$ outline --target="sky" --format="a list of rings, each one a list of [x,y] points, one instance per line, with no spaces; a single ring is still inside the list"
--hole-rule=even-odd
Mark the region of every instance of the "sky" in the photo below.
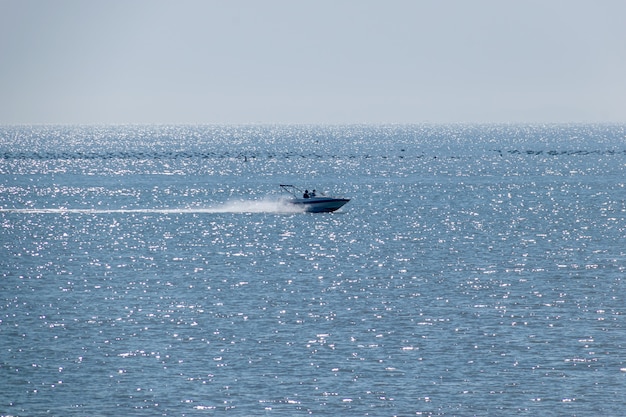
[[[626,122],[626,0],[175,0],[0,0],[0,124],[243,124],[254,123],[341,124],[364,123],[507,123]]]

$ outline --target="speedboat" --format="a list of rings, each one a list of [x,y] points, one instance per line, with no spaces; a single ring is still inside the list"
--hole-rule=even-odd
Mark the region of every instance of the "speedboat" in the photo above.
[[[344,198],[336,198],[323,195],[309,195],[293,185],[284,184],[280,184],[281,188],[292,196],[288,201],[288,203],[302,208],[307,212],[334,212],[350,201],[350,199]]]

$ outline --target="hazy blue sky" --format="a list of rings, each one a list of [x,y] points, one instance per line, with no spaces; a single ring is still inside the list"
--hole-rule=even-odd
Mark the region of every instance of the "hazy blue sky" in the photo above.
[[[626,122],[626,0],[350,0],[218,0],[105,0],[0,0],[0,123],[384,123],[455,122]]]

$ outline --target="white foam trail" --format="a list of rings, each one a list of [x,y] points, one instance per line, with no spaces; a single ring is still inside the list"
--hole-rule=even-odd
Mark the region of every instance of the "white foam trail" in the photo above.
[[[208,207],[203,209],[197,209],[197,212],[202,213],[296,213],[303,212],[303,208],[290,204],[286,199],[264,199],[260,200],[243,200],[229,201],[221,205]]]
[[[174,214],[229,213],[298,213],[303,212],[302,208],[288,203],[288,201],[283,199],[265,199],[261,200],[243,200],[229,201],[220,205],[205,207],[171,208],[106,209],[84,209],[62,208],[0,208],[0,213],[43,214]]]

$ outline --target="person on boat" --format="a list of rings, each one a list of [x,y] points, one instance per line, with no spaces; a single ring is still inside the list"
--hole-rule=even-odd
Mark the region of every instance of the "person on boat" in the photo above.
[[[306,198],[310,198],[308,190],[305,190],[304,195],[303,193],[303,198],[308,199]]]
[[[312,198],[316,197],[316,190],[314,189],[310,195],[311,199]]]

